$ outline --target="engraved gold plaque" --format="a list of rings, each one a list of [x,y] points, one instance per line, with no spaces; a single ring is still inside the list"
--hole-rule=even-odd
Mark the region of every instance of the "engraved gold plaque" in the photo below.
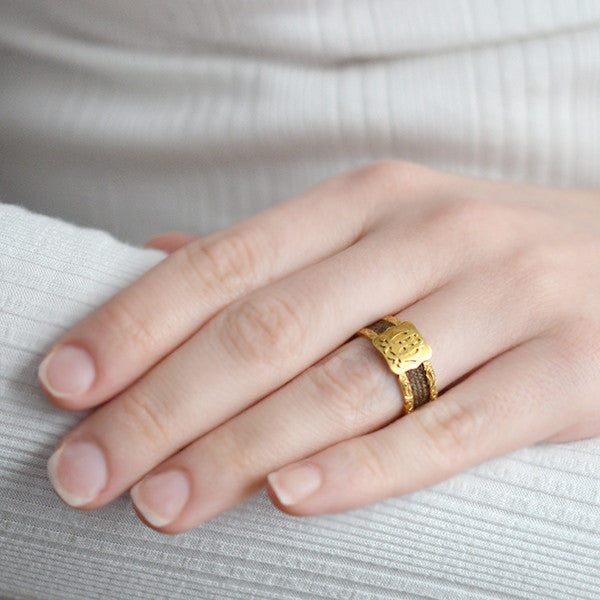
[[[423,339],[413,324],[409,322],[403,322],[399,324],[392,326],[372,340],[374,345],[377,349],[384,357],[393,372],[399,375],[413,369],[417,368],[425,361],[429,360],[432,355],[432,349]]]

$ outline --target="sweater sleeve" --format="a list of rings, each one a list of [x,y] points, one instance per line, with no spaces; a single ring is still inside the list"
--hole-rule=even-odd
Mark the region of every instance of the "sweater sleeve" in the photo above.
[[[145,527],[135,516],[127,494],[98,511],[76,511],[64,505],[53,492],[46,476],[46,462],[56,443],[85,413],[64,412],[47,402],[37,386],[36,367],[50,344],[76,321],[165,257],[161,252],[127,246],[102,231],[86,229],[0,203],[0,597],[41,600],[168,599],[389,599],[516,600],[596,599],[600,585],[600,438],[565,444],[539,444],[479,466],[434,487],[400,498],[393,498],[349,513],[302,518],[282,514],[270,504],[264,490],[239,506],[186,534],[167,537]]]

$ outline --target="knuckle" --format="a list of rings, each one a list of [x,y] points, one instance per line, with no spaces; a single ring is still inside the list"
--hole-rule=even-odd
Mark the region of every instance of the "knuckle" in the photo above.
[[[366,356],[361,347],[356,349],[348,348],[327,358],[309,372],[316,390],[316,397],[322,400],[322,409],[328,419],[348,434],[355,434],[373,424],[376,419],[378,424],[389,415],[390,408],[398,410],[398,398],[392,396],[384,385],[384,376],[389,374],[381,364],[377,364],[376,357]]]
[[[371,186],[393,178],[396,178],[401,170],[407,168],[409,164],[399,160],[382,160],[363,165],[358,167],[348,173],[348,176],[354,184],[358,183],[367,186]]]
[[[409,161],[389,159],[375,162],[355,168],[344,175],[345,184],[353,188],[357,188],[371,194],[373,190],[390,189],[396,192],[420,189],[427,177],[435,172],[423,166]]]
[[[538,243],[522,249],[511,260],[512,269],[519,281],[519,287],[527,292],[530,299],[535,299],[536,311],[539,315],[549,316],[549,312],[560,313],[570,306],[575,299],[572,293],[578,286],[569,285],[572,278],[572,270],[564,260],[559,249],[554,244]]]
[[[475,256],[479,258],[489,255],[493,251],[495,255],[500,252],[509,252],[523,235],[522,215],[518,209],[510,205],[465,195],[451,198],[445,201],[437,203],[433,206],[426,225],[426,233],[439,239],[453,240],[457,248],[462,248],[461,252],[469,251]]]
[[[262,468],[263,463],[257,460],[253,447],[256,443],[256,438],[248,439],[239,428],[225,426],[216,429],[211,433],[209,446],[206,451],[207,459],[215,464],[216,469],[234,476],[241,476],[245,479],[254,474]]]
[[[421,239],[439,240],[439,247],[444,247],[445,253],[434,261],[429,261],[432,265],[437,263],[437,269],[443,268],[447,276],[451,273],[464,269],[466,263],[479,262],[486,256],[490,254],[491,247],[500,246],[505,238],[504,232],[499,227],[492,229],[494,220],[498,223],[504,223],[496,214],[496,207],[478,200],[465,197],[463,198],[453,198],[434,203],[428,210],[420,227],[419,235]],[[437,274],[432,272],[431,277]]]
[[[167,426],[169,415],[167,408],[159,399],[146,393],[142,393],[134,388],[128,392],[121,402],[119,408],[123,425],[129,431],[135,431],[135,437],[141,438],[152,447],[163,447],[170,444],[171,440]]]
[[[260,273],[267,254],[260,251],[259,245],[248,232],[232,232],[227,235],[213,239],[202,239],[182,247],[176,254],[178,259],[184,262],[185,272],[191,274],[191,278],[194,288],[207,288],[227,297],[231,298],[244,291],[260,278]]]
[[[574,320],[563,320],[552,325],[545,339],[547,369],[550,380],[558,379],[562,383],[568,383],[567,387],[572,388],[589,381],[591,376],[597,378],[600,368],[600,327],[597,321],[580,315]],[[569,394],[569,389],[564,389],[565,394]]]
[[[116,345],[134,346],[140,353],[151,352],[159,343],[157,334],[151,326],[152,320],[147,318],[143,310],[136,310],[135,305],[129,300],[117,296],[102,308],[102,324],[103,332],[111,339],[116,341]]]
[[[528,405],[534,403],[537,410],[561,416],[550,425],[556,428],[556,432],[564,431],[598,417],[597,386],[600,375],[600,324],[584,317],[580,322],[562,322],[552,327],[546,334],[534,341],[539,344],[536,350],[535,358],[536,362],[531,374],[529,385],[525,382],[522,396],[528,395],[532,398]],[[568,400],[568,410],[565,410],[565,400]]]
[[[438,236],[450,231],[457,231],[461,237],[476,237],[491,224],[497,225],[504,221],[498,218],[499,207],[491,203],[487,203],[476,199],[464,197],[450,199],[440,203],[435,206],[430,217],[430,224],[435,229]]]
[[[303,347],[306,336],[306,326],[300,317],[299,310],[294,302],[283,295],[271,294],[248,298],[224,313],[224,333],[227,344],[240,359],[250,364],[271,364],[275,366],[282,366]]]
[[[429,410],[423,410],[419,416],[419,434],[423,441],[422,446],[424,450],[429,453],[433,461],[447,471],[452,471],[455,467],[457,459],[465,454],[473,440],[482,440],[482,436],[485,435],[485,426],[492,422],[482,417],[482,411],[477,411],[457,401],[445,401],[441,399],[433,404]]]

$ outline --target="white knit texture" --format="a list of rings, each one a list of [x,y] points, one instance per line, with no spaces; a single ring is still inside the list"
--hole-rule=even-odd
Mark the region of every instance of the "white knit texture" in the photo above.
[[[137,243],[163,230],[206,231],[218,229],[301,191],[331,175],[380,158],[401,158],[456,172],[560,186],[600,186],[600,1],[588,0],[144,0],[141,10],[139,0],[7,0],[0,2],[0,112],[0,189],[4,197],[40,212],[108,230]]]
[[[163,230],[212,231],[252,214],[345,169],[381,158],[402,158],[457,172],[558,186],[600,187],[600,1],[587,0],[147,0],[0,0],[0,199],[137,242]],[[0,598],[31,600],[228,599],[597,600],[600,596],[600,438],[561,445],[540,444],[479,466],[433,488],[345,514],[300,519],[284,515],[271,506],[264,492],[193,531],[173,538],[153,532],[137,521],[126,496],[99,511],[79,512],[64,506],[47,483],[46,461],[58,440],[83,416],[55,409],[39,392],[35,371],[48,346],[73,323],[160,260],[162,253],[133,248],[100,231],[86,229],[0,203]]]

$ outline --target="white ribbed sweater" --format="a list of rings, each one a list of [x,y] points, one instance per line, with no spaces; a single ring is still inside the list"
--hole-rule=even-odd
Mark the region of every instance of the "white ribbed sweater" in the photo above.
[[[379,158],[397,157],[459,172],[560,186],[599,186],[600,182],[600,3],[588,0],[145,0],[142,6],[134,0],[6,0],[0,4],[0,121],[2,128],[0,189],[8,198],[39,211],[100,227],[135,242],[164,229],[214,230],[301,191],[327,176]]]
[[[214,230],[274,203],[334,173],[383,157],[398,157],[465,173],[564,186],[600,186],[600,3],[594,1],[490,0],[169,0],[0,0],[0,199],[78,223],[96,226],[135,242],[163,229]],[[0,598],[37,600],[122,599],[267,599],[598,600],[600,585],[600,438],[565,445],[538,445],[486,463],[433,488],[349,513],[304,519],[289,518],[272,507],[263,493],[186,535],[166,538],[141,525],[124,497],[99,512],[83,513],[66,508],[53,493],[45,475],[45,462],[57,440],[81,417],[57,409],[44,400],[36,384],[35,369],[49,344],[75,321],[163,257],[160,253],[133,249],[100,232],[76,227],[5,204],[0,206]]]

